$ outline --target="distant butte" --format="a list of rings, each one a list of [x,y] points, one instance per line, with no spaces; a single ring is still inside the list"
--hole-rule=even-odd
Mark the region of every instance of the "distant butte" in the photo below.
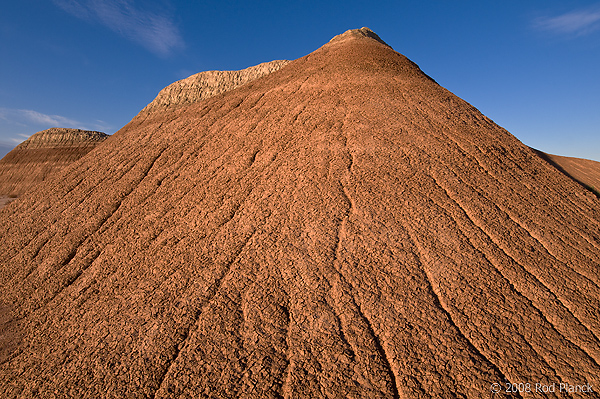
[[[0,160],[0,196],[19,196],[37,184],[44,180],[51,174],[61,169],[82,157],[109,136],[101,132],[62,128],[52,128],[34,134],[16,147]]]
[[[556,387],[554,397],[572,397],[559,389],[562,383],[594,390],[580,396],[599,399],[600,375],[600,199],[549,164],[514,136],[424,74],[419,67],[364,28],[347,32],[302,58],[243,75],[213,72],[175,83],[113,136],[76,162],[38,184],[0,212],[0,398],[448,398],[545,397],[526,390]]]

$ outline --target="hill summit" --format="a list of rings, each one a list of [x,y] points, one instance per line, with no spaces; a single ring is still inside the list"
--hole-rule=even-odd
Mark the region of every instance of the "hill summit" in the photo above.
[[[359,29],[352,29],[345,32],[332,38],[329,42],[330,43],[338,42],[343,41],[349,39],[358,39],[369,38],[377,41],[391,48],[388,44],[383,41],[377,34],[367,27],[363,27]]]
[[[600,212],[598,198],[548,164],[515,137],[424,74],[417,65],[361,29],[262,76],[212,96],[140,114],[89,155],[0,211],[0,396],[8,398],[46,396],[88,398],[153,397],[344,398],[495,397],[495,389],[533,389],[554,386],[560,398],[559,385],[600,388]]]

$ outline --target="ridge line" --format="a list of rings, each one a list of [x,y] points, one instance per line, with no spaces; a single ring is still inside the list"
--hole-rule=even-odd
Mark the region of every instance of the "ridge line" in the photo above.
[[[83,238],[61,263],[61,266],[54,271],[56,272],[61,270],[70,263],[75,257],[80,248],[89,241],[94,234],[101,232],[102,228],[109,219],[111,219],[120,208],[124,200],[136,190],[141,182],[148,174],[153,167],[158,158],[163,154],[167,147],[164,147],[151,162],[142,175],[129,192],[120,199],[112,206],[113,210],[103,217],[97,227]],[[36,309],[40,309],[45,306],[46,306],[55,299],[66,289],[74,283],[91,265],[100,254],[104,248],[102,248],[99,252],[97,256],[93,257],[91,261],[86,264],[79,270],[74,273],[76,277],[72,279],[68,278],[69,282],[61,287],[52,297],[39,307]]]
[[[432,291],[437,298],[439,304],[449,318],[452,325],[454,325],[462,336],[470,343],[470,345],[493,364],[493,362],[483,355],[471,340],[459,328],[451,317],[451,314],[443,304],[441,296],[434,287],[431,276],[425,267],[425,263],[421,262],[422,267],[425,274],[431,287]],[[558,378],[562,380],[561,377],[555,369],[550,365],[548,361],[520,331],[516,330],[513,332],[523,339],[524,343],[547,365]],[[411,239],[419,252],[419,259],[429,258],[429,254],[422,254],[423,251],[421,247],[414,238],[414,236],[409,232]],[[438,203],[432,200],[432,201],[437,207],[442,208]],[[509,381],[505,376],[504,378]]]
[[[366,326],[366,331],[373,339],[373,343],[377,352],[379,353],[381,360],[390,380],[390,384],[389,388],[394,399],[400,399],[400,392],[396,375],[392,368],[391,363],[378,335],[377,335],[371,322],[363,311],[362,308],[353,295],[348,295],[349,299],[355,307],[358,314]],[[334,257],[330,266],[338,275],[342,284],[350,288],[351,292],[356,293],[357,291],[354,287],[345,277],[341,271],[336,267],[336,263],[340,263],[341,239],[345,237],[346,224],[350,214],[355,212],[355,207],[354,203],[349,195],[345,186],[340,180],[342,194],[346,199],[348,207],[346,214],[338,226],[337,241],[335,247]],[[349,174],[352,162],[347,168]]]

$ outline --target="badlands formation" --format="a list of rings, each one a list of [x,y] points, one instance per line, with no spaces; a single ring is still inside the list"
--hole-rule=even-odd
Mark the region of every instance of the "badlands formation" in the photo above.
[[[367,29],[346,32],[310,54],[230,90],[196,101],[184,93],[165,97],[186,98],[183,105],[148,107],[92,153],[42,183],[0,211],[0,397],[9,398],[235,398],[600,397],[600,199],[566,176],[472,106],[450,93]]]
[[[0,195],[17,197],[45,179],[51,174],[61,169],[79,159],[108,137],[105,133],[75,129],[59,128],[52,128],[34,134],[16,147],[0,160]]]

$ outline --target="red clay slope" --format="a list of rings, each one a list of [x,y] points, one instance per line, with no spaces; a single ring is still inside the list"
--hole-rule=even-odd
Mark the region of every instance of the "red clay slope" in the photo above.
[[[354,32],[338,39],[268,75],[226,93],[177,110],[139,116],[73,168],[0,211],[0,297],[4,303],[0,393],[1,397],[165,398],[170,397],[335,398],[506,397],[490,391],[493,383],[556,384],[553,397],[570,397],[559,389],[559,383],[600,386],[600,200],[544,161],[505,130],[423,74],[417,66],[382,43]]]

